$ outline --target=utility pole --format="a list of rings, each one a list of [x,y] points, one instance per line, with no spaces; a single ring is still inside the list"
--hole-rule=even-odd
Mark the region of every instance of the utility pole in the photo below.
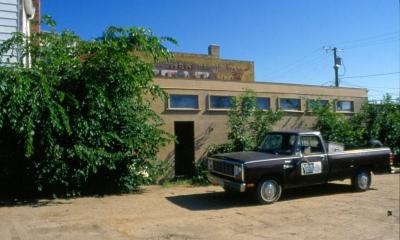
[[[342,62],[340,57],[337,57],[337,52],[342,51],[344,50],[342,49],[338,49],[337,47],[333,47],[333,48],[329,46],[330,47],[325,47],[323,48],[326,52],[331,51],[333,51],[334,61],[334,68],[333,66],[335,73],[335,87],[339,87],[339,79],[338,70],[341,65],[341,61]]]
[[[334,62],[335,78],[335,87],[339,87],[339,78],[338,73],[339,65],[337,64],[338,60],[337,62],[338,58],[337,60],[337,48],[335,47],[333,48]]]

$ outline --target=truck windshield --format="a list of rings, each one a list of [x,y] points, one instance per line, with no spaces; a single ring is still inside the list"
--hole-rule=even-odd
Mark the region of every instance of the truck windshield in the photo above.
[[[290,155],[292,154],[297,137],[297,135],[296,134],[286,133],[270,133],[269,135],[268,133],[259,147],[259,151],[275,154],[279,154]]]

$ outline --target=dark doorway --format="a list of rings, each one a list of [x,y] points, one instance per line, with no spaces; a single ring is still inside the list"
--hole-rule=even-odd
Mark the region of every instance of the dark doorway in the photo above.
[[[175,177],[189,177],[193,176],[194,172],[194,122],[174,122],[175,135],[177,138],[177,143],[175,143]]]

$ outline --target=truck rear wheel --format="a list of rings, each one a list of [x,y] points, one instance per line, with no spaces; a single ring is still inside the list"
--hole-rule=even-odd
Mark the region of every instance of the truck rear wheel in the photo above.
[[[371,184],[371,175],[370,171],[363,170],[358,172],[357,173],[353,178],[352,180],[352,184],[355,190],[358,191],[365,191],[369,189]]]
[[[274,202],[278,201],[282,193],[282,187],[280,183],[274,179],[267,178],[260,181],[256,190],[256,198],[260,204],[270,204]]]

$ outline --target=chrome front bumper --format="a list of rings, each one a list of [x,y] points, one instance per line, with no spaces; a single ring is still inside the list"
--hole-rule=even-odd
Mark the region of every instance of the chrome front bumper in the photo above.
[[[208,179],[211,183],[215,185],[219,185],[225,188],[231,189],[240,192],[245,192],[246,188],[246,184],[245,183],[241,183],[225,179],[222,178],[214,175],[212,173],[208,173],[207,175]]]

